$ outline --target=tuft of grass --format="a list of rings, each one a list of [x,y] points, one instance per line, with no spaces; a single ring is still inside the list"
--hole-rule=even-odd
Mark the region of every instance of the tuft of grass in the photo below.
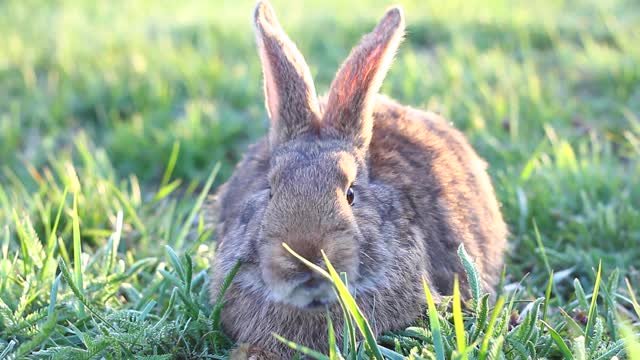
[[[6,252],[2,255],[2,286],[0,300],[0,353],[10,357],[32,356],[61,359],[111,356],[124,357],[198,358],[211,353],[223,354],[233,345],[221,331],[217,319],[221,305],[212,307],[209,302],[208,273],[208,249],[203,243],[192,253],[187,252],[181,257],[170,247],[166,247],[166,256],[162,251],[143,258],[134,256],[130,249],[121,247],[140,240],[141,233],[123,227],[124,218],[121,211],[113,219],[116,227],[103,245],[87,252],[82,243],[90,244],[91,230],[83,228],[92,220],[81,223],[83,211],[81,204],[89,204],[86,193],[76,193],[70,203],[63,188],[59,188],[60,202],[52,228],[60,227],[73,242],[61,239],[46,247],[37,246],[39,239],[34,223],[15,217],[22,246],[30,256],[30,261]],[[159,226],[149,235],[161,237],[164,230],[179,234],[184,219],[189,219],[196,204],[186,199],[174,199],[153,205],[172,209],[172,222],[164,224],[168,229]],[[61,247],[73,246],[73,262],[67,257],[57,258],[55,254],[62,254]],[[188,236],[190,242],[207,241],[201,237],[207,233],[204,228]],[[56,265],[46,278],[39,275],[40,270],[50,266],[42,258]],[[11,231],[7,230],[7,239],[11,239]],[[158,211],[150,207],[143,211]],[[50,236],[57,239],[57,233]],[[24,269],[16,273],[17,268]]]

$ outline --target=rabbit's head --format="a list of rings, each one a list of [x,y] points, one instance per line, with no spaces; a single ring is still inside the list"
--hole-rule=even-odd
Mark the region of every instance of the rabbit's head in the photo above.
[[[273,9],[266,1],[259,1],[255,11],[255,30],[263,69],[266,106],[270,121],[269,144],[271,157],[263,195],[265,207],[261,213],[258,238],[255,243],[259,260],[259,273],[273,300],[306,309],[318,307],[334,300],[330,285],[287,251],[281,244],[286,243],[296,252],[310,261],[323,266],[321,250],[325,252],[336,269],[347,274],[350,283],[357,284],[362,276],[361,264],[371,260],[362,258],[363,247],[380,235],[369,234],[372,220],[380,216],[370,203],[374,197],[368,186],[367,152],[372,133],[373,122],[372,115],[374,99],[403,35],[404,27],[403,15],[400,8],[391,8],[372,32],[364,37],[339,70],[322,107],[316,95],[310,72],[301,54],[279,25]]]

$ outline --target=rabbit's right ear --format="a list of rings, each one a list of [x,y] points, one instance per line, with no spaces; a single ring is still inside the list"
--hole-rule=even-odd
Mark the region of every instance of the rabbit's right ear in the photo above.
[[[267,0],[259,0],[256,7],[254,17],[256,35],[264,76],[264,87],[266,107],[271,121],[270,142],[272,147],[276,145],[290,140],[302,134],[320,127],[319,106],[310,72],[301,54],[282,29],[276,17],[274,10]]]
[[[384,77],[392,61],[394,55],[403,37],[405,25],[403,13],[401,7],[397,6],[388,10],[374,30],[363,38],[342,65],[330,87],[324,116],[325,130],[329,135],[350,140],[359,148],[367,148],[372,135],[373,123],[372,115],[375,95],[379,91]]]

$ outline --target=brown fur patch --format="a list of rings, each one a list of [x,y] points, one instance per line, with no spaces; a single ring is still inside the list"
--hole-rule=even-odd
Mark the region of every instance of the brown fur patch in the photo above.
[[[402,10],[397,6],[388,11],[374,30],[363,38],[360,43],[351,53],[342,65],[330,87],[326,109],[323,120],[326,126],[324,131],[333,136],[350,140],[358,147],[366,147],[371,139],[372,125],[371,111],[373,100],[391,63],[393,56],[401,41],[404,33],[404,21]]]

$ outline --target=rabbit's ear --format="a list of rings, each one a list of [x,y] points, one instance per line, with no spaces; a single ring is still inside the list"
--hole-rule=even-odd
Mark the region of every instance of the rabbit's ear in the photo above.
[[[357,147],[367,147],[371,138],[373,123],[372,115],[374,98],[391,63],[394,55],[403,37],[405,27],[403,13],[401,7],[394,7],[389,9],[374,30],[365,36],[344,62],[331,85],[323,119],[326,131],[331,135],[352,140]]]
[[[256,35],[264,76],[264,87],[266,107],[271,120],[270,141],[272,145],[280,144],[312,129],[318,129],[320,125],[319,106],[310,72],[301,54],[282,29],[270,4],[265,0],[259,0],[256,7],[254,17]]]

